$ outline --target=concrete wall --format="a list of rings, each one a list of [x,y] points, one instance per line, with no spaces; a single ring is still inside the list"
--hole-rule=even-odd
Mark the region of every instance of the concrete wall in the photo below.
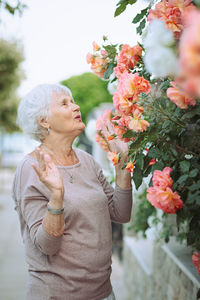
[[[135,238],[129,237],[125,237],[124,242],[124,249],[123,253],[124,261],[123,263],[124,279],[126,294],[125,300],[195,300],[197,299],[196,295],[200,287],[200,277],[192,263],[191,254],[191,249],[177,243],[172,239],[169,244],[164,245],[152,244],[150,241],[141,239],[137,241]]]

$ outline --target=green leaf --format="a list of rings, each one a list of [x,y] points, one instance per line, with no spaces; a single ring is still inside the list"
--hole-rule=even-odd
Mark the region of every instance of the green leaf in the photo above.
[[[192,194],[191,191],[189,194],[187,200],[187,202],[191,204],[195,203],[200,204],[199,201],[200,203],[200,192],[198,189],[196,192]]]
[[[200,0],[195,0],[193,1],[196,6],[199,7],[200,7]]]
[[[127,132],[123,134],[123,137],[126,138],[130,138],[135,137],[135,132],[132,130],[128,130]]]
[[[133,178],[134,184],[135,182],[136,189],[138,189],[142,183],[143,178],[141,170],[136,166],[135,170],[134,168]]]
[[[177,183],[183,186],[185,182],[188,178],[188,174],[186,174],[181,176],[180,176],[178,180],[177,179]]]
[[[189,176],[189,177],[193,178],[197,176],[195,175],[198,175],[199,171],[198,169],[194,169],[190,171]]]
[[[168,80],[164,81],[160,86],[160,88],[164,91],[166,91],[170,86],[170,81]]]
[[[199,190],[200,188],[200,180],[198,180],[197,183],[195,183],[188,187],[189,190],[192,191]]]
[[[115,10],[114,17],[118,16],[123,12],[124,12],[128,3],[123,1],[117,9]]]
[[[138,1],[136,0],[128,0],[128,4],[130,4],[131,5],[136,3]]]
[[[151,148],[148,153],[148,156],[152,158],[156,158],[160,156],[161,153],[159,149],[154,147],[155,148]]]
[[[166,120],[166,122],[165,120],[162,126],[163,130],[164,129],[171,125],[172,122],[170,120]]]
[[[113,72],[113,67],[114,69],[113,64],[109,64],[107,69],[104,74],[104,79],[109,79],[110,76]]]
[[[136,162],[136,164],[142,171],[144,167],[144,156],[141,152],[137,157]]]
[[[7,3],[6,3],[5,7],[9,12],[10,13],[13,15],[14,15],[15,11],[16,8],[13,7]]]
[[[159,100],[160,103],[163,108],[166,109],[166,99],[164,97],[160,97]],[[170,121],[170,123],[171,123],[171,122]]]
[[[176,158],[178,156],[178,152],[173,148],[171,148],[171,151]]]
[[[183,160],[185,161],[182,161],[179,163],[181,171],[184,173],[189,171],[190,166],[190,162],[187,160]]]
[[[163,162],[157,162],[156,164],[152,165],[152,170],[151,168],[152,172],[156,170],[163,170],[164,166]]]
[[[144,28],[145,28],[146,21],[144,18],[140,23],[136,30],[137,33],[141,35]]]
[[[135,24],[142,20],[146,14],[149,8],[148,6],[147,8],[146,8],[142,10],[141,11],[141,12],[136,15],[132,22],[134,24]]]
[[[190,245],[191,245],[195,242],[196,236],[195,232],[191,231],[190,230],[187,234],[187,244]]]

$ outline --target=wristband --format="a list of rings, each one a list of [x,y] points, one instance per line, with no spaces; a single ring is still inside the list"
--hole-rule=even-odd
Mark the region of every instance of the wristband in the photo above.
[[[49,204],[47,204],[47,208],[48,212],[49,212],[54,215],[59,215],[63,213],[64,212],[64,208],[60,209],[54,209],[49,206]]]

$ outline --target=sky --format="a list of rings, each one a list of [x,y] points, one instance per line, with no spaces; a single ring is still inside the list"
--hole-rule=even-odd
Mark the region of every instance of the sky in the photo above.
[[[25,60],[22,65],[25,72],[26,78],[22,83],[18,91],[19,97],[23,96],[38,84],[45,83],[57,83],[74,75],[78,75],[84,72],[90,71],[90,67],[86,62],[86,56],[88,52],[92,52],[92,42],[95,41],[101,45],[103,35],[107,35],[111,43],[127,43],[133,46],[137,43],[138,37],[136,33],[135,27],[131,22],[134,17],[142,8],[147,6],[147,2],[140,0],[133,6],[128,5],[127,10],[120,16],[114,18],[114,11],[119,0],[23,0],[28,6],[21,17],[15,16],[10,16],[7,12],[2,12],[0,16],[2,22],[0,25],[0,38],[11,39],[16,39],[22,42],[24,49]]]

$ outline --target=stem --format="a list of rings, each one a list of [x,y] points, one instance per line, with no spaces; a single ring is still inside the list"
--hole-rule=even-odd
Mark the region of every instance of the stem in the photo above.
[[[156,143],[153,144],[159,143],[157,144],[162,143],[164,142],[172,145],[175,146],[176,149],[187,154],[190,154],[197,157],[200,157],[200,154],[194,152],[186,149],[182,147],[177,144],[172,143],[174,142],[168,141],[165,139],[160,139],[154,142]],[[151,148],[150,146],[149,150]]]
[[[171,118],[168,114],[164,112],[162,108],[161,108],[159,104],[160,113],[161,112],[162,113],[169,118],[169,120],[173,121],[171,122],[175,122],[175,123],[183,128],[184,128],[186,127],[182,124],[178,122],[177,122]],[[180,121],[180,120],[179,119],[179,121]]]
[[[167,118],[168,119],[177,125],[183,128],[185,128],[185,126],[174,120],[166,113],[161,109],[160,110],[160,106],[159,109],[155,108],[153,105],[149,104],[150,107],[154,110],[166,116]]]

